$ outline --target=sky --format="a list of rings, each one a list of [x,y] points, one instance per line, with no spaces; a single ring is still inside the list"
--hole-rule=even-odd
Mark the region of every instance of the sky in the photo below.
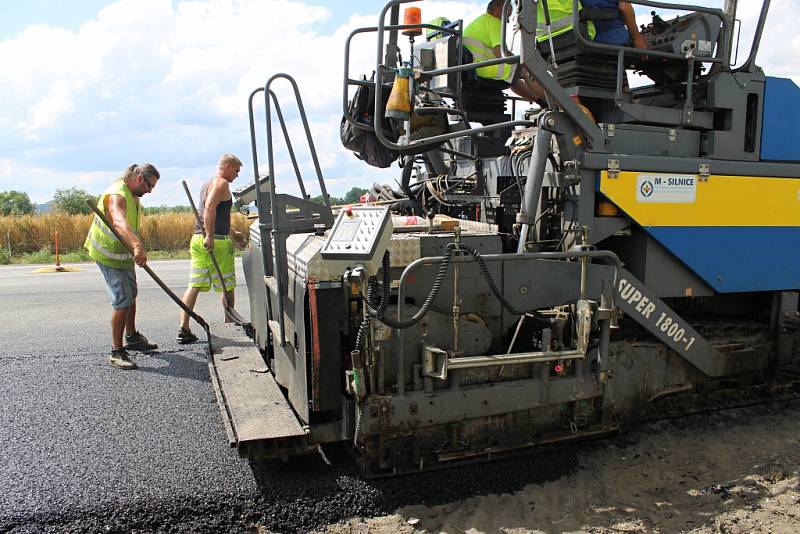
[[[98,195],[132,163],[153,163],[163,175],[155,191],[143,199],[146,206],[187,204],[180,180],[186,180],[196,195],[202,183],[214,175],[218,157],[226,152],[238,155],[245,164],[235,187],[254,180],[247,103],[249,94],[275,73],[289,73],[297,80],[328,191],[339,197],[355,186],[367,188],[374,182],[390,183],[400,175],[397,166],[381,171],[362,163],[340,145],[338,134],[342,108],[342,76],[345,39],[355,27],[374,26],[383,3],[374,1],[200,0],[0,0],[0,190],[22,190],[37,204],[50,200],[57,188],[78,187]],[[800,0],[773,0],[758,62],[769,75],[790,77],[800,84]],[[273,86],[287,119],[309,193],[318,189],[290,86],[281,80]],[[486,2],[422,1],[423,21],[440,15],[468,21],[482,12]],[[376,60],[373,40],[362,36],[353,42],[351,73],[371,72]],[[740,57],[746,56],[761,1],[740,0],[739,17],[742,21]],[[275,141],[276,181],[279,191],[294,192],[295,176],[281,141]],[[266,149],[263,99],[256,99],[255,112],[261,174],[266,174]],[[636,10],[640,22],[647,22],[649,9]],[[723,0],[709,0],[695,3],[720,7]]]

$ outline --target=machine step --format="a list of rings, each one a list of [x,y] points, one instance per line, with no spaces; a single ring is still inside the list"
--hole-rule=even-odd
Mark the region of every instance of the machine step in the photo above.
[[[223,417],[230,446],[242,449],[256,444],[261,445],[271,442],[306,436],[307,432],[295,415],[256,346],[241,326],[228,323],[211,325],[209,369],[216,396]]]

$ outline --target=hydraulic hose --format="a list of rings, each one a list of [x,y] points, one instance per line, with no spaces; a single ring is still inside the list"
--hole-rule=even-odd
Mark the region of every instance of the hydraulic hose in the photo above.
[[[393,328],[401,329],[405,329],[416,324],[426,315],[437,296],[445,279],[450,263],[453,250],[460,246],[456,243],[451,243],[446,246],[440,266],[428,297],[415,315],[407,320],[403,321],[391,319],[384,314],[386,305],[383,310],[370,308],[370,313],[381,322]],[[383,294],[387,295],[389,290],[388,275],[388,267],[384,267],[384,283]],[[384,265],[388,264],[388,250],[384,258]],[[381,299],[388,304],[388,298]]]
[[[462,243],[460,247],[470,253],[478,264],[481,273],[493,293],[502,305],[514,315],[530,314],[535,319],[547,323],[553,323],[552,319],[545,316],[533,310],[526,311],[522,310],[517,310],[504,296],[497,286],[487,267],[485,262],[477,250],[469,246]]]
[[[359,351],[362,349],[369,323],[369,318],[383,313],[388,303],[388,292],[384,290],[375,302],[376,297],[374,295],[377,291],[375,279],[371,279],[368,283],[365,298],[365,302],[368,312],[361,322],[357,333],[355,345],[355,350]],[[384,275],[384,279],[388,279],[388,272]],[[384,258],[388,257],[385,254]]]
[[[373,296],[376,289],[374,278],[369,284],[365,303],[368,308],[368,315],[393,328],[406,329],[418,323],[427,313],[438,295],[450,266],[453,250],[463,250],[472,255],[479,267],[481,274],[486,281],[491,291],[502,305],[514,315],[530,314],[537,320],[550,324],[553,320],[534,311],[518,310],[507,300],[497,286],[485,262],[477,250],[463,243],[449,243],[446,247],[435,279],[428,296],[423,304],[414,316],[404,321],[389,318],[385,315],[385,311],[388,306],[390,287],[390,275],[389,270],[390,258],[388,250],[384,255],[382,267],[383,285],[378,306],[373,301]],[[356,350],[360,350],[362,346],[369,320],[362,321],[356,340]]]
[[[516,315],[521,315],[527,312],[514,308],[503,295],[497,286],[483,259],[477,250],[467,245],[463,244],[460,247],[472,255],[479,267],[481,273],[491,290],[503,306],[513,314]]]
[[[363,414],[363,410],[359,409],[354,428],[353,445],[357,448],[359,448],[359,444],[361,440],[361,431]]]

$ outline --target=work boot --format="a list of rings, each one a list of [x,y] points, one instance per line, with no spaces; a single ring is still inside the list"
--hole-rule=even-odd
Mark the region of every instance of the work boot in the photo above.
[[[192,333],[190,329],[186,328],[180,328],[176,338],[179,344],[186,344],[195,342],[199,338],[193,333]]]
[[[148,342],[147,338],[138,331],[131,335],[125,334],[125,349],[129,350],[133,350],[141,352],[151,351],[157,349],[159,345]]]
[[[136,363],[130,358],[130,356],[124,348],[120,348],[118,349],[112,349],[109,359],[109,363],[113,366],[120,369],[129,370],[136,369],[137,367]]]

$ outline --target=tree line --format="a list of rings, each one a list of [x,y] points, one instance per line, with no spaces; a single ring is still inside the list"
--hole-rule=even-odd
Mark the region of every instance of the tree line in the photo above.
[[[85,201],[89,200],[96,202],[98,198],[84,190],[76,187],[56,189],[52,203],[52,208],[54,212],[72,215],[88,214],[91,210]],[[0,215],[7,216],[14,216],[31,215],[36,213],[36,207],[25,192],[12,190],[10,191],[0,191]],[[361,195],[365,193],[366,189],[354,187],[342,197],[329,196],[332,205],[358,203]],[[145,208],[145,214],[174,213],[189,212],[191,208],[187,206],[159,206]],[[322,194],[311,199],[322,203]]]
[[[330,203],[332,205],[355,204],[360,202],[360,197],[368,190],[358,187],[354,187],[342,197],[338,197],[329,195]],[[316,202],[323,203],[323,197],[321,194],[310,198]]]
[[[50,207],[53,212],[70,215],[90,214],[91,210],[85,201],[90,200],[95,203],[99,197],[93,195],[82,189],[76,187],[57,189]],[[0,191],[0,215],[7,216],[19,216],[36,214],[36,207],[30,199],[28,193],[13,190],[11,191]],[[192,209],[188,206],[158,206],[144,208],[145,214],[177,213],[185,213]]]
[[[96,197],[81,189],[73,187],[62,189],[56,189],[52,203],[52,210],[61,213],[72,215],[85,214],[91,211],[87,205],[86,200],[97,201]],[[0,191],[0,215],[11,216],[31,215],[36,213],[36,207],[31,201],[27,193],[13,190],[11,191]]]

